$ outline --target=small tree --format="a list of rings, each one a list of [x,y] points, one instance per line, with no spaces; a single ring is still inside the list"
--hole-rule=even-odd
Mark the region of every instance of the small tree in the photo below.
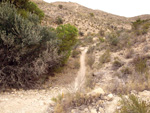
[[[70,55],[71,50],[74,45],[75,45],[77,41],[78,31],[76,27],[69,24],[65,24],[67,25],[62,25],[58,26],[56,30],[57,34],[58,37],[60,42],[61,42],[59,46],[60,46],[59,53],[60,54],[65,53],[64,57],[63,64],[65,63]]]

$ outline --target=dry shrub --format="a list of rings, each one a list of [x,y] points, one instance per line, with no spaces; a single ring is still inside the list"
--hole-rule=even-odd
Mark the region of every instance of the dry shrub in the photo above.
[[[98,100],[100,98],[98,97],[93,97],[89,95],[84,94],[80,92],[76,92],[74,93],[68,93],[64,95],[64,97],[61,101],[57,101],[56,104],[54,113],[70,113],[71,109],[76,108],[74,107],[78,107],[82,105],[89,105],[94,101]]]
[[[86,43],[86,45],[89,44],[93,43],[93,40],[92,36],[87,36],[89,37],[85,37],[83,40],[85,45]]]
[[[132,74],[132,70],[128,67],[123,67],[121,70],[121,71],[123,75],[127,75]]]
[[[95,60],[95,56],[91,54],[89,56],[88,54],[87,60],[88,61],[86,61],[88,66],[91,68],[92,68],[93,63],[94,65]]]
[[[19,15],[17,15],[17,9],[12,5],[8,3],[2,3],[0,6],[1,13],[0,14],[1,19],[0,24],[0,77],[0,89],[4,88],[34,88],[37,84],[39,79],[43,77],[42,75],[49,72],[52,69],[59,64],[60,58],[58,54],[58,44],[55,33],[48,28],[44,27],[43,27],[37,23],[38,18],[34,15],[30,14],[30,18],[25,19]]]
[[[95,50],[95,46],[90,46],[87,52],[87,54],[93,54],[94,50]]]
[[[79,69],[80,67],[80,63],[79,59],[75,59],[74,63],[74,67],[75,69]]]
[[[112,67],[115,71],[116,70],[123,66],[123,63],[121,61],[117,60],[115,60],[112,65]]]
[[[132,49],[127,49],[126,55],[125,56],[127,59],[132,58],[134,54],[134,50]]]
[[[86,76],[85,87],[88,88],[92,89],[95,85],[94,79],[92,75],[93,74],[86,74]]]
[[[106,50],[104,54],[99,58],[100,63],[102,64],[110,62],[111,59],[110,50]]]
[[[147,58],[141,56],[137,56],[139,57],[135,57],[133,60],[133,63],[135,67],[135,71],[141,74],[147,72],[148,68],[146,62],[147,64]]]
[[[81,52],[82,51],[76,49],[72,51],[72,56],[73,58],[77,58]]]
[[[129,98],[122,96],[122,100],[120,101],[121,107],[121,109],[116,111],[118,112],[116,113],[150,113],[150,103],[147,102],[143,100],[132,94],[127,97]]]
[[[55,108],[54,109],[54,113],[65,113],[63,106],[61,104],[57,104]]]

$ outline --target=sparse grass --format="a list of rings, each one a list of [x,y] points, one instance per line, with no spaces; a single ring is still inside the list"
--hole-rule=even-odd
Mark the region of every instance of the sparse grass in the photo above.
[[[86,105],[90,104],[91,102],[92,104],[92,100],[93,98],[89,96],[87,96],[87,95],[80,92],[75,92],[77,93],[71,93],[65,94],[63,100],[59,101],[56,102],[56,105],[54,109],[54,113],[70,113],[70,110],[75,107],[78,107],[85,104]]]
[[[113,69],[119,69],[122,65],[123,67],[123,62],[122,64],[119,60],[115,60],[112,65]]]
[[[58,6],[61,10],[63,7],[63,5],[58,5]]]
[[[104,35],[105,37],[105,31],[101,29],[98,34],[99,35],[103,37]]]
[[[118,112],[116,113],[150,113],[150,103],[149,103],[145,101],[140,99],[134,95],[129,95],[128,98],[124,97],[122,97],[122,99],[120,103],[121,103],[121,109],[116,111]]]
[[[148,30],[150,26],[150,21],[148,20],[141,20],[139,19],[134,22],[132,22],[132,29],[137,36],[147,34]]]
[[[108,44],[109,42],[110,46],[117,46],[119,42],[119,39],[116,33],[111,33],[106,36],[107,38],[106,37]]]
[[[89,13],[91,17],[94,17],[94,13]]]
[[[79,30],[79,35],[82,36],[84,36],[84,33],[80,31]]]
[[[57,17],[55,23],[59,25],[62,24],[63,24],[63,19],[61,17]]]
[[[148,68],[146,62],[147,62],[147,58],[141,57],[137,57],[133,59],[133,63],[135,67],[135,71],[141,74],[147,72]]]
[[[134,54],[134,50],[132,49],[127,49],[126,55],[125,56],[127,59],[132,58]]]
[[[99,39],[101,43],[105,42],[105,39],[103,37],[99,37]]]
[[[89,36],[85,38],[84,41],[85,44],[89,44],[93,43],[93,40],[91,36]]]
[[[106,50],[104,54],[101,56],[99,60],[101,64],[107,63],[110,62],[111,58],[110,50]]]
[[[128,67],[123,67],[121,70],[121,71],[123,74],[124,75],[132,74],[132,72],[130,68]]]
[[[86,76],[85,87],[88,88],[92,89],[95,85],[95,84],[92,74],[88,74],[90,73],[86,74]]]
[[[73,58],[77,58],[81,52],[79,52],[81,51],[76,49],[72,51],[72,56]]]
[[[61,102],[64,97],[64,94],[58,94],[57,97],[53,97],[51,100],[57,103]]]
[[[91,69],[93,64],[94,64],[95,60],[95,59],[94,55],[90,55],[92,54],[88,55],[87,60],[87,64]]]
[[[87,54],[93,54],[94,50],[95,50],[95,46],[90,46],[87,52]]]
[[[74,67],[75,69],[79,69],[80,67],[80,63],[79,59],[76,59],[74,62]]]

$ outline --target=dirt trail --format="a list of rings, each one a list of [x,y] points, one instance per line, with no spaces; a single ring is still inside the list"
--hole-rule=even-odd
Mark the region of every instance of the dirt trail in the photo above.
[[[89,48],[81,48],[82,52],[81,56],[80,57],[80,68],[78,74],[78,75],[75,80],[75,91],[77,91],[81,89],[84,83],[85,79],[86,68],[85,63],[85,56],[88,49]]]
[[[79,11],[78,10],[79,5],[77,3],[76,5],[75,12]]]
[[[85,56],[88,49],[89,48],[81,48],[82,52],[81,56],[80,57],[80,68],[77,77],[74,82],[69,84],[71,86],[65,87],[60,87],[62,86],[57,87],[49,88],[51,89],[35,90],[31,90],[25,91],[23,90],[19,91],[15,91],[11,93],[7,92],[9,93],[0,94],[0,113],[47,113],[47,109],[51,109],[49,107],[50,104],[54,104],[54,102],[50,99],[54,97],[55,97],[59,94],[66,93],[72,91],[72,90],[75,91],[79,90],[84,83],[85,71],[86,71],[85,62]]]
[[[39,90],[20,91],[17,91],[12,93],[8,93],[2,94],[0,96],[0,113],[46,113],[49,106],[49,105],[53,103],[54,102],[50,99],[53,97],[54,97],[60,93],[65,92],[65,90],[56,87],[56,88],[51,89],[47,90],[43,90],[37,91]]]

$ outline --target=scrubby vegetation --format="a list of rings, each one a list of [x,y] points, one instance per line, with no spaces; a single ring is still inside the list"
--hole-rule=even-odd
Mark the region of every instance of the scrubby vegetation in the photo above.
[[[67,25],[61,25],[57,27],[56,31],[58,38],[59,41],[61,42],[59,46],[60,47],[59,50],[59,54],[63,54],[64,56],[62,60],[62,64],[65,64],[66,63],[68,59],[71,54],[72,47],[76,44],[77,40],[78,32],[77,28],[69,24],[65,24]]]
[[[131,96],[130,94],[128,98],[124,97],[122,97],[121,105],[121,109],[116,112],[119,113],[150,113],[150,103],[149,103],[145,101],[140,99],[134,95],[132,94]]]
[[[39,23],[39,19],[36,15],[29,12],[27,12],[29,16],[26,18],[22,17],[22,15],[18,14],[18,10],[13,4],[7,3],[1,3],[0,6],[0,56],[1,54],[0,61],[0,87],[3,88],[9,87],[10,88],[32,88],[36,86],[40,79],[42,79],[42,75],[49,72],[53,72],[55,67],[62,66],[63,63],[64,65],[64,59],[66,63],[68,58],[69,57],[72,46],[76,43],[77,29],[73,26],[69,25],[63,25],[58,27],[56,31],[50,28],[41,26]],[[33,11],[34,13],[34,8]]]
[[[89,105],[93,102],[94,98],[95,100],[99,98],[95,96],[93,97],[89,95],[84,94],[80,92],[75,92],[77,93],[68,93],[64,95],[65,94],[59,94],[56,98],[52,98],[53,101],[56,102],[56,105],[54,109],[54,113],[70,113],[72,108],[78,107],[82,105]]]
[[[58,5],[58,6],[61,10],[63,7],[63,5]]]
[[[3,1],[12,3],[17,9],[17,13],[21,14],[22,17],[28,18],[30,16],[29,13],[29,12],[33,14],[36,14],[39,18],[39,20],[42,20],[44,16],[44,12],[40,9],[38,7],[35,3],[30,1],[31,0],[1,0],[0,2],[2,2]]]
[[[134,22],[132,22],[132,29],[135,33],[137,35],[143,35],[147,33],[150,25],[150,20],[143,20],[139,19]]]
[[[101,64],[107,63],[108,61],[109,63],[111,59],[110,50],[106,50],[104,54],[99,58],[101,59],[99,59]]]
[[[148,68],[146,62],[147,62],[147,58],[141,57],[137,56],[139,57],[134,58],[133,61],[135,67],[135,71],[139,72],[140,74],[145,73],[147,72]]]
[[[87,65],[91,68],[92,68],[92,66],[94,63],[95,59],[94,55],[88,55],[87,61]]]
[[[58,17],[57,16],[55,23],[59,25],[62,24],[63,24],[63,22],[62,18]]]

